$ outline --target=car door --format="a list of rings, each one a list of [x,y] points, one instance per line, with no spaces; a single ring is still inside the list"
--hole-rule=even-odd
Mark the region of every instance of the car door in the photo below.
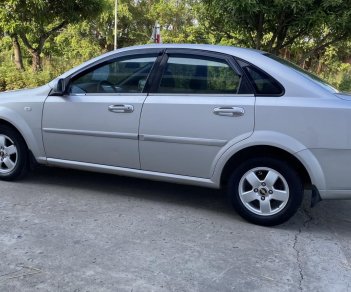
[[[204,178],[210,178],[216,161],[220,152],[232,141],[236,140],[237,142],[250,136],[254,128],[254,112],[255,96],[250,91],[233,58],[226,55],[195,50],[168,49],[161,63],[161,67],[158,71],[158,80],[144,103],[140,126],[140,152],[141,168],[145,170]]]
[[[65,161],[73,161],[139,169],[140,168],[138,144],[138,132],[141,109],[147,94],[143,92],[149,74],[158,56],[159,50],[144,51],[128,52],[95,65],[71,77],[68,86],[68,94],[64,96],[49,96],[45,101],[42,124],[43,138],[46,154],[49,159],[57,159]]]

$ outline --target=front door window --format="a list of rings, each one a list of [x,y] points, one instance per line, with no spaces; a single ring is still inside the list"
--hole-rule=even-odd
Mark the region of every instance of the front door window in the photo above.
[[[149,74],[156,59],[156,56],[146,56],[138,56],[121,58],[117,60],[101,65],[79,75],[71,81],[70,89],[70,93],[75,94],[104,93],[141,93],[143,90]]]

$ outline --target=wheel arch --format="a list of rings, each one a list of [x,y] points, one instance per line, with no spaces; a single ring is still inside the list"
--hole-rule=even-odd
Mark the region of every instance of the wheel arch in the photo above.
[[[0,125],[4,125],[9,127],[16,131],[23,139],[27,148],[28,149],[29,149],[28,144],[22,133],[19,131],[17,127],[12,124],[12,123],[7,120],[2,118],[1,116],[0,118]]]
[[[280,148],[275,146],[265,145],[256,145],[245,148],[240,150],[231,156],[225,164],[221,172],[220,179],[220,186],[224,186],[228,181],[230,175],[235,167],[243,162],[248,159],[256,157],[270,157],[282,159],[284,160],[297,171],[305,187],[312,187],[312,180],[310,175],[305,166],[296,156],[289,152]]]
[[[15,126],[10,122],[2,118],[0,118],[0,125],[5,125],[17,132],[23,140],[25,145],[25,147],[28,153],[28,161],[30,169],[34,169],[34,168],[37,164],[36,158],[35,157],[24,136],[23,135],[18,129],[16,126]]]
[[[7,125],[15,130],[20,134],[24,141],[28,150],[32,153],[35,158],[43,156],[43,151],[38,143],[35,138],[35,136],[32,130],[27,123],[19,114],[14,111],[7,108],[1,107],[0,110],[0,124]]]

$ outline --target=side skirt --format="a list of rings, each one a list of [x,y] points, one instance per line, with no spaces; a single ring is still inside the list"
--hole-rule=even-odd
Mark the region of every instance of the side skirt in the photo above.
[[[219,185],[215,184],[211,179],[200,178],[173,174],[168,174],[149,171],[111,166],[95,164],[83,162],[71,161],[51,158],[47,158],[48,165],[60,167],[96,172],[113,174],[133,177],[140,178],[162,181],[174,183],[185,184],[204,187],[214,188],[218,189]]]

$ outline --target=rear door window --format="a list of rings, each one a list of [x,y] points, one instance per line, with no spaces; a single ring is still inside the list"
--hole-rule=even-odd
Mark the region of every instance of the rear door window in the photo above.
[[[185,55],[171,55],[169,57],[158,88],[158,93],[167,93],[202,94],[236,94],[240,86],[241,77],[233,70],[225,60],[208,57]]]

